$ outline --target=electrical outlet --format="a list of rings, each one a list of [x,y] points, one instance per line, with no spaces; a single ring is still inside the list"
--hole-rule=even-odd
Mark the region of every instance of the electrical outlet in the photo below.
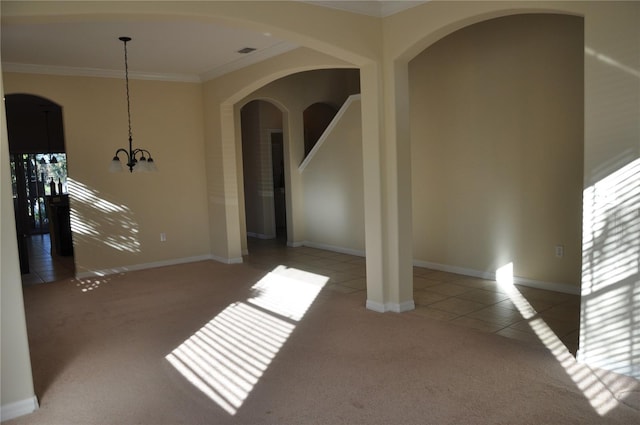
[[[166,233],[162,232],[161,234],[160,232],[160,240],[161,242],[165,242],[166,240]]]
[[[556,245],[555,250],[555,256],[558,258],[562,258],[564,255],[564,246],[562,245]]]

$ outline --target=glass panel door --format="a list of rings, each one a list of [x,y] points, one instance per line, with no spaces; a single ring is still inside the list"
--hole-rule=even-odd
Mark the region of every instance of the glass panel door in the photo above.
[[[16,219],[19,228],[23,234],[40,234],[49,232],[49,222],[46,208],[45,197],[66,193],[67,167],[65,153],[56,153],[54,154],[11,154],[12,187],[13,187],[14,206],[16,210]]]

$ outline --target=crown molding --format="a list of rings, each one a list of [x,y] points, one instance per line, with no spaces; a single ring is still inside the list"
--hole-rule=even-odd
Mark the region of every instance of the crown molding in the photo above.
[[[93,68],[85,68],[28,64],[8,63],[2,62],[2,68],[3,72],[11,72],[33,74],[58,75],[63,76],[113,78],[123,78],[124,74],[122,70],[113,70]],[[151,73],[129,71],[129,78],[133,79],[162,81],[198,83],[202,82],[199,76],[195,75],[185,74]]]
[[[213,79],[234,71],[295,49],[298,45],[287,42],[281,42],[270,47],[252,52],[238,59],[208,71],[200,75],[188,74],[157,73],[129,71],[129,79],[177,82],[200,83]],[[8,63],[2,62],[2,72],[10,72],[32,74],[54,75],[82,77],[123,78],[124,72],[120,70],[42,65],[14,63]]]

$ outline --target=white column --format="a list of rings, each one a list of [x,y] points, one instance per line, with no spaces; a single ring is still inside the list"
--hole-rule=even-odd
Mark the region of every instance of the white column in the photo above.
[[[364,191],[367,268],[367,308],[381,312],[391,311],[400,312],[413,309],[412,250],[410,143],[408,125],[408,76],[406,64],[398,72],[392,67],[383,74],[379,64],[372,63],[361,68]]]

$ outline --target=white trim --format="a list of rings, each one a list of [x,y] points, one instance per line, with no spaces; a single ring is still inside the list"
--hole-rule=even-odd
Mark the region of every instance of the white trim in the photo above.
[[[0,421],[7,421],[18,417],[35,412],[39,407],[38,401],[36,396],[35,396],[19,401],[0,406]]]
[[[303,241],[302,246],[330,251],[351,255],[362,257],[365,257],[365,251],[358,250],[336,246],[308,241]]]
[[[123,78],[124,75],[122,70],[114,70],[94,68],[86,68],[29,64],[11,63],[2,63],[3,71],[8,72],[51,75],[108,78]],[[197,75],[185,74],[167,74],[143,72],[135,72],[129,71],[129,79],[140,80],[169,81],[176,82],[201,83],[201,79]]]
[[[288,240],[287,245],[289,247],[295,248],[304,246],[304,242],[289,242]]]
[[[241,264],[243,263],[243,259],[242,257],[228,258],[221,257],[213,255],[211,257],[212,260],[226,264]]]
[[[373,311],[381,313],[390,312],[400,313],[416,309],[415,308],[415,304],[413,300],[406,301],[399,303],[393,303],[389,302],[383,304],[375,301],[367,300],[366,303],[366,308]]]
[[[482,271],[460,267],[429,262],[418,260],[413,260],[413,266],[426,268],[480,278],[484,279],[495,280],[497,276],[495,272]],[[514,283],[519,285],[557,292],[575,295],[580,295],[580,287],[564,283],[550,282],[540,281],[522,277],[514,276],[513,279]]]
[[[273,46],[259,50],[201,74],[159,73],[129,71],[129,79],[195,83],[202,83],[216,78],[226,74],[295,49],[300,46],[287,42],[281,42]],[[52,75],[109,78],[124,78],[123,70],[102,69],[98,68],[76,67],[29,64],[13,63],[8,63],[2,62],[3,72]]]
[[[247,232],[247,236],[250,237],[266,240],[271,239],[275,239],[276,237],[275,233],[274,235],[256,233],[254,232]]]
[[[381,313],[385,313],[385,305],[381,303],[375,301],[367,300],[366,303],[366,308],[373,311]]]
[[[387,303],[388,309],[393,312],[400,313],[413,310],[415,309],[415,304],[413,299],[411,300],[406,301],[399,303]]]
[[[229,262],[220,260],[216,257],[212,255],[204,255],[200,256],[189,257],[146,263],[137,264],[117,267],[107,269],[84,271],[86,272],[76,273],[76,278],[79,279],[101,276],[105,276],[114,274],[147,269],[181,264],[202,261],[209,260],[213,260],[230,263]]]
[[[324,143],[325,141],[346,112],[351,104],[355,101],[359,101],[361,98],[360,94],[356,94],[348,97],[340,109],[325,130],[314,146],[308,154],[300,165],[298,169],[299,172],[302,173],[306,167]]]

